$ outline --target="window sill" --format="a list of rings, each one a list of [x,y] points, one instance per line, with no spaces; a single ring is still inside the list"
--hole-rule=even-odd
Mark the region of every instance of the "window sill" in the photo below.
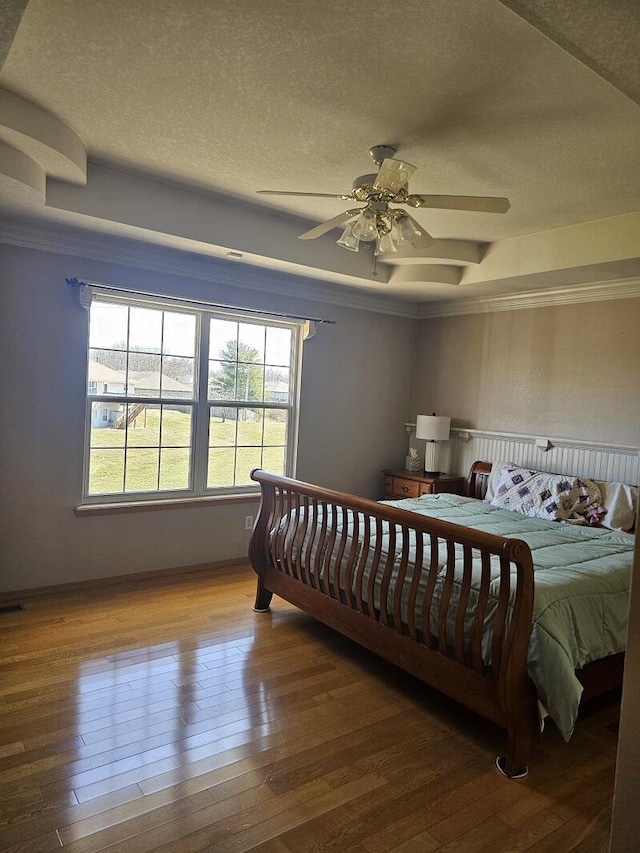
[[[190,509],[198,507],[209,507],[217,505],[226,505],[256,502],[260,500],[260,493],[253,493],[188,498],[119,502],[96,504],[86,504],[74,507],[74,513],[76,517],[85,517],[142,512],[147,512],[177,509]]]

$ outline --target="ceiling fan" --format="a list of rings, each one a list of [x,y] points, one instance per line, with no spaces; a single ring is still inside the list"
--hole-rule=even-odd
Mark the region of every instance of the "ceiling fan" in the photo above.
[[[426,208],[504,213],[511,207],[508,199],[500,197],[480,197],[470,196],[409,194],[408,181],[417,168],[392,156],[397,152],[393,146],[379,145],[372,147],[369,152],[374,162],[379,168],[377,174],[363,175],[355,179],[351,192],[347,194],[318,193],[258,190],[262,194],[334,198],[365,203],[364,207],[352,208],[300,235],[299,239],[314,239],[347,222],[346,226],[337,243],[350,251],[358,252],[360,242],[375,242],[375,255],[397,252],[399,247],[416,243],[419,239],[424,247],[435,241],[418,222],[403,209],[390,207],[390,204],[400,204],[415,208]]]

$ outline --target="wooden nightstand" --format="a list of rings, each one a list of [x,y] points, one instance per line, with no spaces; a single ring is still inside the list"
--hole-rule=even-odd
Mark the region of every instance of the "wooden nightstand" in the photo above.
[[[410,472],[403,469],[388,470],[384,469],[385,487],[384,499],[391,500],[412,497],[418,497],[425,494],[446,493],[463,494],[465,478],[461,477],[454,477],[444,474],[437,477],[429,476],[415,472]]]

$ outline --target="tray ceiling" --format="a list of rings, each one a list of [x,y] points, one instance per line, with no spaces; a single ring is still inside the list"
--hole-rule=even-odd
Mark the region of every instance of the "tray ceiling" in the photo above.
[[[9,0],[0,48],[0,174],[0,217],[99,231],[221,257],[238,252],[250,263],[375,293],[383,285],[387,296],[419,303],[637,278],[640,273],[640,67],[634,45],[640,37],[636,2],[499,2],[495,0],[400,0],[392,5],[361,8],[334,0],[324,2],[220,0],[184,3],[173,0],[29,0]],[[412,192],[509,196],[512,207],[506,215],[417,210],[413,214],[437,240],[432,248],[408,250],[374,270],[369,252],[355,256],[334,245],[340,230],[306,243],[296,235],[346,209],[341,200],[255,196],[258,188],[348,193],[354,178],[373,169],[367,149],[381,142],[395,145],[401,158],[418,166],[411,183]]]

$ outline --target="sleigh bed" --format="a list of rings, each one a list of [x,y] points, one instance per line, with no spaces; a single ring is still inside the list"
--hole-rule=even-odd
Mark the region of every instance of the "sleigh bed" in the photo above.
[[[621,684],[626,613],[634,537],[619,530],[531,518],[485,501],[492,463],[475,462],[466,480],[464,496],[441,494],[401,501],[380,503],[256,470],[251,475],[261,485],[261,504],[251,538],[249,556],[258,577],[255,610],[267,611],[274,593],[507,730],[507,755],[497,758],[497,767],[510,778],[525,775],[530,751],[539,735],[541,720],[548,712],[567,740],[574,726],[578,704]]]

